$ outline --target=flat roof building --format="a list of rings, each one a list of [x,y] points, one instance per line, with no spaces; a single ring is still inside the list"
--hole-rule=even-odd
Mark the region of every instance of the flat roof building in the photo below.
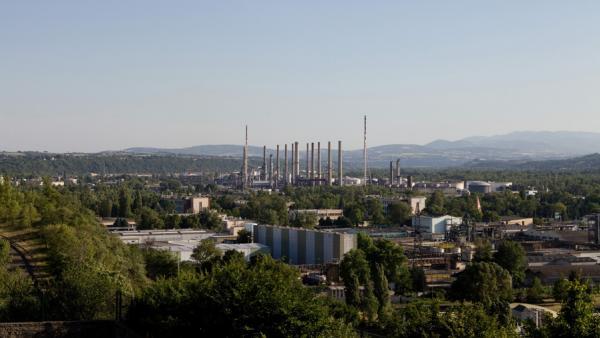
[[[285,259],[289,264],[298,265],[302,265],[325,264],[340,261],[347,252],[357,247],[357,242],[356,235],[352,234],[287,227],[264,225],[256,225],[254,228],[254,242],[266,245],[270,248],[272,257],[276,259]]]

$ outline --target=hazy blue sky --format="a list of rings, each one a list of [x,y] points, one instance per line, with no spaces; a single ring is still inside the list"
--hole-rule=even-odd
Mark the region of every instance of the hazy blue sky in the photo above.
[[[243,124],[250,124],[250,143],[258,145],[302,141],[344,140],[348,148],[361,147],[362,114],[369,115],[369,144],[424,143],[440,138],[457,139],[464,136],[497,134],[517,130],[600,130],[600,1],[295,1],[54,1],[0,1],[0,150],[94,151],[139,146],[181,147],[202,144],[243,143]]]

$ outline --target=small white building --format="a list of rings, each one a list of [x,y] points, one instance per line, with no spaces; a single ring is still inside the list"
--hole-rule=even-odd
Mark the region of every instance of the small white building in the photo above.
[[[418,231],[426,237],[433,237],[430,235],[436,234],[438,235],[447,233],[452,227],[459,226],[462,222],[462,218],[448,215],[436,217],[420,215],[421,216],[414,216],[412,220],[412,225],[414,229]]]

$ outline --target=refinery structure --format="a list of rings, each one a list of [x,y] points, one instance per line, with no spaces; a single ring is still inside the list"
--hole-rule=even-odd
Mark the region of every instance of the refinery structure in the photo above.
[[[367,116],[365,115],[363,121],[363,178],[344,177],[344,156],[342,140],[338,140],[336,149],[333,141],[328,141],[324,145],[320,141],[303,143],[296,141],[281,145],[277,144],[274,150],[269,150],[265,144],[262,148],[262,160],[261,165],[255,168],[249,168],[248,133],[248,126],[245,127],[245,141],[243,149],[243,160],[237,186],[242,189],[278,189],[288,186],[342,186],[346,184],[355,185],[367,185],[371,180],[369,176],[367,142]],[[398,158],[394,172],[392,169],[393,162],[390,162],[390,179],[387,185],[399,187],[402,182],[400,175],[400,162]]]

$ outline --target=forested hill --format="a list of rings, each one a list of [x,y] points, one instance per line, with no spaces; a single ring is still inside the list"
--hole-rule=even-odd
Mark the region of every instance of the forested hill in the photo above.
[[[566,159],[556,160],[532,161],[497,161],[475,160],[464,166],[473,169],[479,169],[490,170],[494,169],[511,170],[549,171],[572,171],[579,172],[600,171],[600,154],[597,153],[584,156]]]
[[[11,175],[46,175],[50,176],[65,173],[69,175],[79,175],[91,173],[119,174],[126,173],[139,173],[158,174],[192,172],[211,172],[239,170],[241,166],[241,159],[222,157],[196,156],[170,155],[140,155],[107,153],[101,154],[55,154],[34,152],[18,153],[5,153],[0,153],[0,174]]]

